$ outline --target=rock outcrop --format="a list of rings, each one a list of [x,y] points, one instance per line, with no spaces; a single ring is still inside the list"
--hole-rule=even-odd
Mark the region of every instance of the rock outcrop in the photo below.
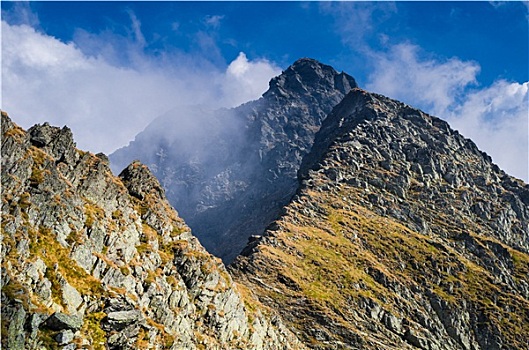
[[[311,348],[323,349],[526,349],[529,341],[529,185],[507,175],[470,141],[451,129],[446,122],[386,97],[354,88],[324,121],[310,153],[304,158],[299,174],[300,188],[279,219],[270,226],[262,237],[255,237],[230,267],[236,281],[251,286],[262,303],[280,312],[288,326]]]
[[[34,126],[26,132],[15,124],[2,111],[2,220],[1,275],[2,347],[6,349],[77,348],[104,349],[224,349],[247,348],[252,349],[304,348],[273,313],[252,297],[251,291],[234,283],[220,260],[207,253],[167,201],[162,187],[146,166],[136,161],[131,164],[117,177],[111,174],[107,157],[102,154],[95,155],[76,149],[71,132],[67,127],[59,128],[46,124]]]
[[[357,86],[355,80],[345,73],[338,73],[330,66],[305,58],[297,61],[280,75],[271,80],[269,89],[260,99],[229,110],[209,111],[202,108],[179,109],[157,119],[128,146],[117,151],[109,156],[119,169],[133,159],[140,159],[151,168],[166,190],[168,198],[210,252],[229,262],[241,251],[250,235],[263,231],[270,222],[274,220],[296,191],[297,185],[296,175],[303,157],[310,151],[315,135],[325,117],[350,89]]]

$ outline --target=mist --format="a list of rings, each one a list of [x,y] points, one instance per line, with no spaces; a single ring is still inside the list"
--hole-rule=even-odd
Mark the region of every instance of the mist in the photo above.
[[[233,109],[207,107],[203,105],[183,105],[172,109],[155,119],[125,147],[119,149],[110,155],[113,172],[118,173],[132,161],[135,155],[140,154],[148,158],[140,159],[149,166],[156,173],[161,174],[164,167],[174,167],[170,160],[179,159],[189,159],[191,164],[208,165],[203,168],[215,172],[214,164],[224,157],[234,157],[233,151],[241,143],[244,137],[244,120],[238,117]],[[161,176],[161,180],[167,188],[170,184],[170,176],[164,180]]]
[[[1,108],[9,113],[15,122],[25,128],[44,122],[59,126],[66,125],[72,129],[79,148],[108,154],[126,145],[154,119],[176,109],[180,106],[198,105],[210,108],[232,107],[257,98],[267,89],[269,80],[282,70],[265,59],[249,60],[243,51],[230,62],[223,65],[216,65],[197,53],[172,52],[155,57],[142,53],[141,38],[123,45],[123,39],[116,35],[107,33],[96,35],[80,31],[75,42],[66,43],[38,31],[26,24],[12,25],[2,20],[2,95]],[[126,53],[126,62],[116,56],[116,49],[121,47]],[[179,123],[191,126],[189,118]]]

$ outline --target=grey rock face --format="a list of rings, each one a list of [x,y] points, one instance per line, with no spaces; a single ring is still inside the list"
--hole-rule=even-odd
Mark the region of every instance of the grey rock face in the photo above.
[[[294,193],[297,187],[296,174],[303,157],[311,148],[314,136],[326,116],[350,89],[357,86],[353,78],[344,73],[338,73],[331,67],[310,59],[300,59],[270,82],[270,88],[260,99],[230,110],[209,111],[197,108],[189,108],[175,111],[157,119],[128,146],[113,153],[110,157],[116,168],[124,166],[133,159],[139,159],[150,167],[163,185],[169,199],[208,250],[228,263],[238,254],[252,234],[259,234],[278,214]]]
[[[10,316],[10,321],[7,334],[7,344],[8,348],[15,349],[22,349],[25,347],[26,343],[24,335],[24,326],[26,315],[24,308],[20,304],[10,313],[5,315],[6,318]],[[3,334],[3,339],[5,336]]]
[[[527,285],[529,281],[529,185],[504,173],[471,141],[463,137],[443,121],[397,101],[354,88],[324,121],[310,152],[303,160],[299,173],[300,187],[280,218],[259,238],[253,239],[230,267],[235,280],[250,286],[265,304],[278,310],[287,324],[304,342],[317,349],[523,349],[527,347],[529,330]]]
[[[2,332],[2,347],[13,349],[71,348],[81,344],[83,348],[106,349],[170,348],[174,349],[217,348],[282,349],[303,348],[294,335],[279,322],[266,315],[249,292],[241,294],[222,263],[205,251],[165,198],[163,188],[147,167],[139,162],[132,162],[118,178],[111,174],[107,157],[77,150],[69,129],[53,127],[47,124],[34,126],[27,132],[16,125],[2,111],[2,244],[1,248],[2,324],[7,333]]]
[[[452,230],[459,233],[465,227],[464,220],[471,220],[477,223],[493,237],[525,253],[529,252],[529,185],[507,175],[494,164],[489,156],[479,150],[475,144],[450,128],[446,122],[394,100],[356,88],[335,108],[318,134],[311,152],[303,161],[299,173],[300,181],[307,179],[311,171],[321,171],[336,183],[348,183],[371,191],[365,191],[365,202],[377,205],[379,213],[404,220],[412,217],[413,228],[420,231],[437,233],[438,227],[433,226],[435,217],[449,213],[452,224],[460,230]],[[397,201],[399,206],[389,204]]]

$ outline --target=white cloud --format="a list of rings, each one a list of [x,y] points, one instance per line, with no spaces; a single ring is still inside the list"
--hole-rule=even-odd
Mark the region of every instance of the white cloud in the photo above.
[[[424,59],[420,58],[420,48],[411,44],[400,44],[391,47],[388,52],[371,52],[374,69],[369,77],[369,81],[366,87],[370,90],[387,95],[413,105],[419,106],[436,115],[442,115],[448,107],[453,105],[462,92],[468,85],[477,83],[476,76],[480,69],[479,65],[474,62],[465,62],[456,58],[440,61],[430,58]]]
[[[266,60],[261,60],[249,61],[242,51],[235,60],[231,62],[227,69],[225,74],[222,78],[223,82],[221,84],[224,95],[230,105],[238,105],[255,98],[267,90],[270,78],[281,73],[281,69],[273,64]]]
[[[528,123],[529,113],[528,95],[529,83],[510,83],[500,79],[489,87],[469,93],[462,104],[449,111],[446,120],[464,135],[472,139],[479,147],[487,152],[499,166],[508,173],[524,180],[529,184],[529,127]]]
[[[55,38],[38,32],[28,25],[10,25],[2,21],[2,109],[7,111],[15,122],[26,128],[47,121],[54,125],[72,127],[79,148],[96,152],[102,151],[108,153],[126,144],[154,118],[179,105],[202,104],[212,107],[231,106],[259,97],[266,89],[269,79],[281,71],[276,66],[265,60],[249,61],[243,53],[224,71],[189,54],[179,53],[154,59],[146,56],[140,49],[134,52],[132,63],[128,66],[119,65],[112,48],[106,46],[108,37],[85,34],[82,41],[85,45],[83,51],[74,43],[65,43]],[[141,40],[139,23],[133,26],[136,40]],[[98,51],[99,47],[107,50]],[[134,43],[128,49],[132,50]]]
[[[367,89],[395,98],[446,120],[466,137],[471,138],[483,151],[487,152],[500,167],[510,174],[529,181],[528,170],[528,83],[511,83],[500,80],[488,87],[478,88],[476,77],[480,69],[479,64],[454,58],[442,60],[421,57],[422,52],[419,47],[409,44],[401,44],[391,47],[387,53],[378,52],[370,54],[375,68],[369,78]]]

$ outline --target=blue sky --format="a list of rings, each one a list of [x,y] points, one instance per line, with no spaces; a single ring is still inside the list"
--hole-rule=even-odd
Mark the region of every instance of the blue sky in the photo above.
[[[312,57],[354,76],[362,87],[398,99],[443,118],[464,135],[471,138],[509,173],[528,181],[528,84],[528,40],[528,2],[11,2],[2,1],[2,108],[8,111],[15,121],[25,127],[48,121],[54,124],[71,126],[81,148],[108,153],[126,144],[154,118],[172,108],[187,104],[205,104],[213,107],[233,106],[258,97],[266,90],[268,80],[300,57]]]

